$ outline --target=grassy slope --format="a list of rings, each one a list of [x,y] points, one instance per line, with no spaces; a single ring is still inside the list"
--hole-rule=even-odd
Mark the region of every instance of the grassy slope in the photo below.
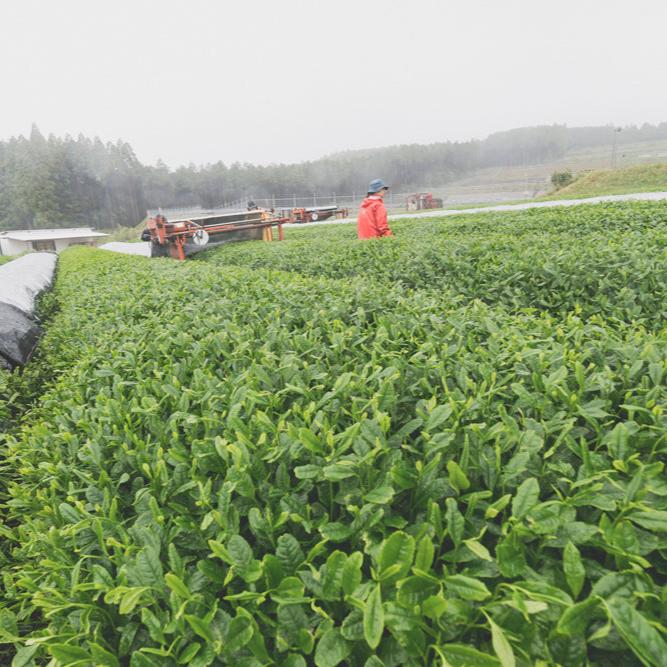
[[[545,171],[545,165],[524,168],[526,183],[521,184],[520,168],[501,169],[482,177],[481,173],[470,178],[472,184],[479,177],[480,184],[470,186],[453,184],[449,187],[453,192],[462,193],[478,191],[483,198],[493,191],[502,193],[509,192],[527,195],[523,198],[507,199],[500,201],[482,201],[471,203],[451,204],[444,207],[448,210],[457,210],[502,204],[514,204],[538,201],[585,198],[608,195],[625,194],[641,192],[656,192],[667,191],[667,163],[657,164],[644,164],[618,169],[594,169],[584,168],[585,159],[579,164],[571,167],[566,164],[548,166],[553,171],[570,168],[576,173],[577,168],[582,169],[581,176],[569,186],[556,192],[530,198],[530,187],[527,183],[532,182],[538,172],[543,173],[544,189],[548,189],[548,176]],[[403,211],[391,210],[395,213]]]
[[[601,170],[609,168],[611,157],[611,146],[586,149],[571,152],[556,160],[537,165],[526,165],[488,168],[477,171],[470,175],[434,190],[439,195],[447,196],[447,202],[453,204],[518,199],[529,199],[535,195],[537,191],[545,192],[550,189],[549,179],[553,172],[569,169],[574,173],[579,173],[585,170]],[[667,157],[667,142],[643,142],[619,146],[617,154],[617,165],[623,169],[640,165],[647,165],[664,162]]]
[[[600,170],[584,173],[571,184],[547,198],[552,199],[589,197],[601,195],[622,194],[640,192],[667,191],[667,163],[663,164],[642,165],[616,170]]]

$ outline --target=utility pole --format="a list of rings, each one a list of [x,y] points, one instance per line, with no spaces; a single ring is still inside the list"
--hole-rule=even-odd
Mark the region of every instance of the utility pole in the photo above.
[[[616,126],[613,130],[613,137],[611,159],[611,168],[614,169],[616,168],[617,146],[617,135],[622,131],[621,127],[616,128]]]

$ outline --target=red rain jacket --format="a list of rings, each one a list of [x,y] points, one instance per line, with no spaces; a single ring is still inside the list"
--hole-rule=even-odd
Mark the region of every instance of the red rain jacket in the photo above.
[[[359,210],[358,223],[358,239],[364,239],[387,236],[393,236],[387,221],[387,212],[381,197],[371,195],[364,199]]]

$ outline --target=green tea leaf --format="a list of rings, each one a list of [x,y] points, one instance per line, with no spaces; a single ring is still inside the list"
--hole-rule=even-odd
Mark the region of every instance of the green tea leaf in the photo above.
[[[356,470],[354,465],[350,464],[337,463],[324,467],[322,471],[324,478],[331,481],[339,481],[347,479],[356,475]]]
[[[633,513],[628,515],[628,518],[635,523],[648,530],[656,532],[667,532],[667,511],[663,510],[652,510],[648,511]]]
[[[203,619],[191,614],[185,614],[184,617],[194,632],[200,637],[204,639],[208,642],[213,642],[214,638],[210,630],[208,623]]]
[[[58,508],[61,515],[67,522],[72,523],[78,523],[82,518],[78,511],[73,507],[70,504],[62,502]]]
[[[95,664],[104,665],[110,667],[120,667],[120,663],[114,654],[100,645],[89,641],[88,644]]]
[[[303,562],[305,557],[300,544],[296,538],[289,534],[284,534],[279,537],[277,541],[276,556],[284,568],[285,573],[292,574],[296,571]]]
[[[253,555],[251,547],[245,539],[239,535],[234,535],[228,539],[226,546],[227,550],[232,560],[232,564],[241,571],[248,567],[253,559]]]
[[[378,504],[386,504],[390,502],[394,496],[394,491],[391,487],[385,486],[381,486],[374,489],[363,497],[366,502]]]
[[[505,494],[486,509],[485,516],[486,519],[490,519],[494,518],[507,507],[512,497],[511,494]]]
[[[351,525],[346,525],[339,522],[331,522],[320,528],[320,535],[327,540],[338,543],[346,541],[354,532],[354,527]]]
[[[57,660],[66,665],[81,661],[91,661],[92,657],[88,652],[81,648],[73,645],[55,643],[46,645],[50,654]]]
[[[463,541],[463,544],[473,553],[479,558],[486,561],[491,562],[493,559],[490,554],[487,548],[476,539],[471,538]]]
[[[4,643],[4,641],[10,642],[14,642],[18,641],[19,630],[18,629],[18,623],[14,613],[7,609],[0,609],[0,642]]]
[[[435,548],[432,540],[429,535],[424,535],[418,542],[417,544],[414,567],[424,572],[428,572],[432,566],[435,552]]]
[[[194,642],[188,645],[180,654],[178,657],[178,664],[191,665],[193,661],[201,649],[201,644]]]
[[[464,645],[451,643],[443,646],[439,647],[439,651],[445,658],[452,667],[502,667],[501,663],[496,657],[480,651],[474,648]]]
[[[515,667],[516,663],[513,650],[502,629],[487,616],[487,619],[490,625],[492,634],[492,644],[495,652],[502,666],[503,667]]]
[[[605,602],[609,616],[620,635],[633,652],[644,664],[654,666],[663,665],[667,654],[667,644],[656,630],[643,615],[630,604],[623,599],[618,597]]]
[[[451,460],[447,463],[447,468],[449,475],[449,482],[452,487],[459,492],[466,490],[470,487],[470,482],[469,480],[459,465],[455,461]]]
[[[371,592],[366,601],[363,616],[364,637],[370,648],[375,649],[380,643],[384,629],[384,614],[382,606],[381,589],[378,583]]]
[[[449,403],[444,405],[440,405],[435,407],[429,416],[426,426],[426,430],[432,433],[446,421],[451,415],[453,411],[452,407]]]
[[[157,617],[149,608],[143,607],[141,610],[141,615],[142,623],[146,626],[153,641],[161,644],[165,642],[163,629],[163,625]]]
[[[322,467],[317,465],[311,464],[307,464],[309,465],[298,466],[293,469],[294,474],[297,479],[313,479],[322,475]]]
[[[579,596],[584,583],[586,574],[581,558],[579,550],[572,542],[568,542],[565,547],[563,553],[563,569],[567,583],[575,599]]]
[[[16,653],[11,663],[11,667],[28,667],[33,664],[33,657],[40,647],[38,643],[33,645],[21,647]]]
[[[483,582],[477,579],[463,575],[452,575],[445,578],[446,593],[451,593],[466,600],[470,600],[481,601],[486,599],[492,595]]]
[[[227,652],[234,653],[244,647],[251,639],[254,631],[251,620],[245,616],[237,616],[231,620],[227,634],[225,639],[225,643],[224,647]]]
[[[343,638],[337,629],[330,629],[321,637],[317,645],[314,658],[316,667],[335,667],[348,657],[352,649],[352,644]]]
[[[415,548],[415,543],[413,537],[401,531],[397,531],[382,543],[378,559],[378,570],[380,575],[390,567],[396,565],[399,567],[395,575],[391,576],[391,580],[397,580],[406,574],[412,564]]]
[[[302,581],[296,577],[291,576],[283,579],[272,595],[275,599],[285,604],[301,601],[304,595],[304,585]]]
[[[326,598],[331,599],[335,598],[339,595],[342,583],[343,569],[347,562],[348,558],[342,551],[334,551],[328,558],[326,562],[326,570],[321,582],[323,595]]]
[[[346,595],[352,595],[357,588],[361,584],[362,578],[362,574],[361,569],[363,561],[363,554],[360,552],[354,552],[348,556],[347,560],[342,569],[341,578],[341,584],[343,591]]]
[[[592,587],[591,594],[607,599],[615,596],[619,596],[629,598],[636,592],[645,592],[648,590],[642,578],[630,572],[611,572],[601,577]]]
[[[144,586],[139,588],[130,588],[124,593],[120,601],[118,612],[122,615],[127,614],[131,614],[141,598],[147,589]]]
[[[163,571],[159,556],[151,547],[144,547],[137,555],[135,563],[133,567],[128,569],[128,576],[132,585],[143,586],[158,586],[163,585]]]
[[[518,533],[513,529],[506,537],[499,541],[496,547],[496,558],[501,572],[504,576],[514,578],[522,575],[527,566],[524,548]]]
[[[438,592],[439,588],[437,583],[430,579],[419,576],[410,576],[398,582],[398,589],[396,599],[398,603],[412,609],[415,605],[420,604],[428,598]]]
[[[447,530],[455,546],[458,546],[461,542],[464,533],[465,521],[463,516],[458,509],[456,501],[452,498],[446,498],[446,510],[445,515]]]
[[[591,596],[585,600],[566,608],[561,615],[556,628],[559,633],[570,636],[583,635],[588,625],[594,617],[592,612],[600,605],[600,599],[596,596]]]
[[[512,502],[512,515],[519,519],[523,518],[539,501],[539,485],[536,479],[531,477],[523,481],[519,486]]]
[[[172,573],[167,573],[165,576],[165,581],[170,589],[175,593],[181,597],[186,599],[190,598],[191,594],[188,588],[184,582],[178,577]]]

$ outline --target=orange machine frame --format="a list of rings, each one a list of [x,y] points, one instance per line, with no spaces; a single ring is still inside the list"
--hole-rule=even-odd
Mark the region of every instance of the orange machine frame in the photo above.
[[[273,227],[278,226],[278,240],[284,240],[283,224],[289,222],[289,218],[276,218],[266,211],[260,211],[260,220],[237,223],[201,224],[188,220],[168,222],[164,215],[159,214],[148,219],[146,224],[150,234],[151,241],[169,247],[170,256],[181,261],[186,259],[185,248],[187,242],[193,239],[198,231],[203,230],[210,234],[218,234],[253,229],[263,229],[262,240],[267,241],[273,241]]]

